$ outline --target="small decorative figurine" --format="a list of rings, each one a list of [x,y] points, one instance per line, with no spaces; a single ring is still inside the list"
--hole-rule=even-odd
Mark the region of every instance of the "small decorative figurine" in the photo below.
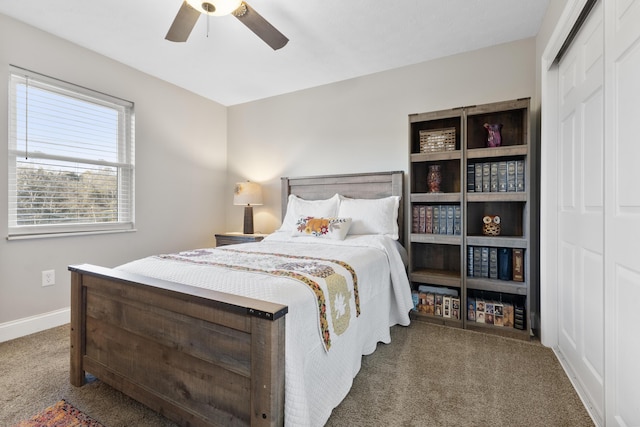
[[[487,147],[499,147],[501,144],[501,132],[502,124],[493,124],[485,123],[483,126],[488,132],[486,144],[487,144]]]
[[[496,236],[500,235],[501,228],[500,225],[501,221],[499,215],[485,215],[483,218],[483,226],[482,231],[483,235],[492,236]]]

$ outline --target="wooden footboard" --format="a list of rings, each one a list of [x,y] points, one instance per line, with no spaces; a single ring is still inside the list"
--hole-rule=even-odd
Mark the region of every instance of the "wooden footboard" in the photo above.
[[[70,381],[75,386],[83,386],[87,372],[181,425],[187,426],[278,426],[284,424],[284,355],[286,306],[179,284],[85,264],[71,267],[71,328]]]

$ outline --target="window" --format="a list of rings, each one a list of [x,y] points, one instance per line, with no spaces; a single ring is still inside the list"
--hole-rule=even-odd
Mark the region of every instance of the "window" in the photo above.
[[[9,180],[9,239],[18,237],[134,230],[134,132],[133,103],[77,86],[16,67],[11,67],[9,99]]]

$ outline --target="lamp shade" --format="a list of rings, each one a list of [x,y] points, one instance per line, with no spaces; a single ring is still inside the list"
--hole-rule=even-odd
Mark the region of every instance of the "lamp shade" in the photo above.
[[[245,182],[236,183],[234,191],[234,205],[246,205],[244,206],[262,205],[263,203],[262,192],[261,187],[258,183],[247,181]]]

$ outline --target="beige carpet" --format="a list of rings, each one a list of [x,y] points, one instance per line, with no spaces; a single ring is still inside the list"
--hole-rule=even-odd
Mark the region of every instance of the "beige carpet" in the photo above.
[[[333,413],[326,426],[572,426],[593,426],[592,422],[551,350],[536,343],[523,342],[467,331],[414,322],[410,327],[393,327],[391,345],[380,344],[373,355],[364,357],[362,370],[356,378],[351,392]],[[132,426],[143,427],[175,426],[171,422],[97,380],[77,389],[70,385],[68,379],[68,326],[64,326],[0,344],[0,426],[10,426],[33,415],[60,400],[64,399],[108,427]]]

